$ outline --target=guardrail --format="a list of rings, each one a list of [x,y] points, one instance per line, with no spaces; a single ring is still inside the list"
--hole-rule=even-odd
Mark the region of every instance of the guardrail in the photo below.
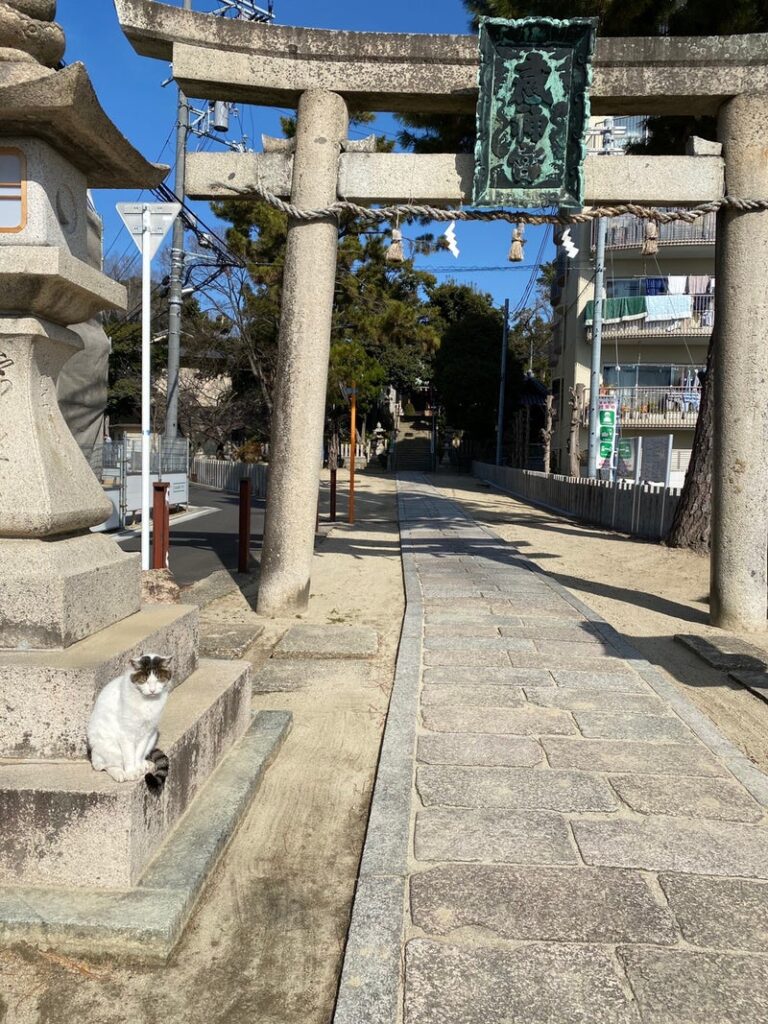
[[[216,488],[229,493],[239,493],[240,481],[244,478],[251,480],[252,496],[259,498],[266,498],[268,468],[266,464],[237,462],[197,457],[192,461],[191,472],[192,478],[195,482]]]
[[[681,490],[653,484],[637,484],[627,481],[619,481],[615,484],[607,481],[570,477],[473,462],[472,474],[508,493],[543,508],[597,525],[650,540],[662,540],[670,530]]]

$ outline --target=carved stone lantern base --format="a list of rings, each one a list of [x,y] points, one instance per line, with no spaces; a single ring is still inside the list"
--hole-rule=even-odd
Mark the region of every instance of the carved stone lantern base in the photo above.
[[[138,556],[124,554],[111,538],[90,533],[89,528],[107,520],[112,507],[64,421],[56,399],[56,381],[62,365],[83,344],[75,333],[37,318],[14,319],[0,317],[0,553],[3,561],[0,576],[0,649],[62,648],[135,612],[139,606]]]

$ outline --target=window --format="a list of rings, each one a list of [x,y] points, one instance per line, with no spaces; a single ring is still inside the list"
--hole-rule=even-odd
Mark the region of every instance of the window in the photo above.
[[[26,173],[24,153],[16,149],[0,149],[0,232],[18,232],[24,228],[26,221]]]

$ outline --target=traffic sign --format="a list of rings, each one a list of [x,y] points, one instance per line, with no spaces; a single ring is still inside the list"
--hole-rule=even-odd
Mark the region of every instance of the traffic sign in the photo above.
[[[120,216],[139,250],[143,255],[144,243],[144,224],[143,220],[145,209],[149,214],[149,259],[152,260],[181,210],[181,203],[139,203],[117,203],[117,210]]]

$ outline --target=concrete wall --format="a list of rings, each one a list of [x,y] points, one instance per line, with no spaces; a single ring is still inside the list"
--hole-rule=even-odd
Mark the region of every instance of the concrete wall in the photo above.
[[[680,494],[679,489],[647,484],[637,485],[624,481],[615,484],[583,478],[576,478],[497,466],[485,463],[472,462],[472,475],[495,485],[504,491],[531,503],[597,525],[651,540],[659,540],[666,536],[671,524]]]

